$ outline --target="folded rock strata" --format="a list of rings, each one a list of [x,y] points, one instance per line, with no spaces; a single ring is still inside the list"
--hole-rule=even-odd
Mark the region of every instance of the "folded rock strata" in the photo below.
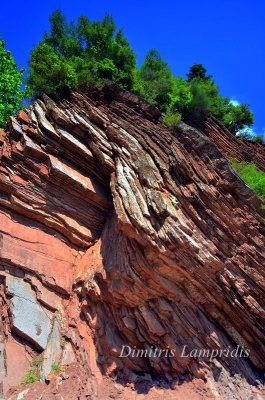
[[[259,201],[252,190],[239,178],[225,157],[233,155],[238,159],[244,159],[239,140],[230,136],[216,120],[209,120],[204,132],[182,122],[172,133],[161,124],[159,111],[139,98],[118,88],[115,84],[109,83],[100,91],[95,89],[73,92],[69,98],[55,102],[45,95],[9,121],[5,131],[0,131],[0,271],[3,309],[0,333],[0,358],[3,393],[10,389],[10,372],[4,351],[9,336],[23,344],[30,360],[36,353],[44,350],[42,377],[46,378],[54,363],[79,363],[88,381],[79,390],[81,398],[101,398],[95,384],[100,375],[116,374],[126,380],[148,373],[155,382],[159,376],[167,380],[204,378],[212,384],[207,388],[214,399],[249,399],[254,387],[263,382],[265,365],[264,313],[265,265],[264,237],[265,227]],[[206,358],[182,357],[183,346],[189,352],[196,349],[222,349],[242,347],[249,350],[249,358],[220,357],[211,362]],[[123,346],[139,349],[175,349],[175,357],[119,357]],[[258,166],[264,169],[264,146],[258,156]],[[240,384],[234,383],[233,376],[239,376]],[[67,342],[60,346],[63,337]]]

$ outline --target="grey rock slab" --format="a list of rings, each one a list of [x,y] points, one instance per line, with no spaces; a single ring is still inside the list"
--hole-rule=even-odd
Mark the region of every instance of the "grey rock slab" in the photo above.
[[[25,338],[42,350],[46,348],[48,340],[52,327],[52,323],[51,318],[47,312],[39,305],[33,292],[30,285],[21,279],[11,276],[6,276],[6,290],[12,297],[11,302],[12,324],[12,328],[20,336]]]
[[[54,364],[59,364],[62,352],[61,342],[61,338],[60,325],[57,319],[58,318],[55,318],[52,330],[45,350],[43,356],[43,360],[40,373],[41,377],[43,381],[51,371],[53,363]]]

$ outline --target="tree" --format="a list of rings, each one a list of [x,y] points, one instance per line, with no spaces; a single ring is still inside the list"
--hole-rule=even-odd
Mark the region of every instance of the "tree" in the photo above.
[[[116,35],[114,40],[112,41],[111,50],[111,58],[115,64],[117,71],[115,78],[115,81],[124,87],[130,90],[132,89],[134,80],[134,72],[136,68],[136,57],[134,53],[131,48],[129,43],[125,37],[122,30],[119,30]]]
[[[21,89],[22,85],[24,69],[19,70],[10,51],[5,49],[5,42],[2,40],[0,40],[0,127],[3,127],[5,123],[9,117],[20,109],[22,105],[22,102],[25,96],[25,90]]]
[[[173,84],[172,87],[172,91],[170,95],[170,108],[172,111],[177,110],[181,112],[191,103],[192,99],[192,92],[191,85],[182,77],[175,77],[175,75],[172,79]]]
[[[136,83],[134,87],[135,91],[145,98],[148,102],[158,107],[161,111],[165,111],[170,101],[170,95],[172,91],[173,82],[172,79],[173,77],[170,69],[168,65],[162,58],[158,51],[152,48],[147,54],[145,60],[138,73],[136,79]]]
[[[253,125],[254,117],[247,104],[233,105],[229,97],[224,97],[220,95],[218,86],[215,83],[212,76],[208,75],[205,67],[201,64],[194,64],[187,75],[191,87],[192,95],[192,100],[186,109],[186,112],[197,120],[203,122],[209,115],[213,115],[223,123],[232,133],[236,133],[245,127]]]
[[[181,119],[182,115],[190,104],[192,100],[192,93],[190,84],[182,77],[178,77],[172,76],[172,89],[170,95],[170,100],[167,108],[165,113],[163,117],[163,121],[169,128],[174,128]]]
[[[32,96],[38,96],[45,92],[51,95],[61,96],[66,94],[72,89],[87,85],[92,82],[99,86],[106,80],[113,80],[125,89],[130,90],[141,96],[148,102],[158,107],[163,112],[163,119],[167,125],[174,126],[182,118],[188,117],[189,121],[193,118],[198,122],[203,122],[211,114],[224,123],[229,130],[234,133],[245,127],[253,125],[253,115],[246,103],[234,107],[229,97],[223,97],[213,79],[202,64],[195,64],[191,66],[186,79],[174,76],[167,62],[164,61],[157,50],[152,49],[148,52],[140,69],[136,69],[136,57],[122,30],[117,30],[115,22],[111,16],[107,14],[101,21],[91,21],[85,16],[80,16],[77,22],[69,22],[60,10],[56,10],[50,17],[50,31],[44,34],[43,40],[32,50],[29,64],[30,68],[28,79],[28,83]]]
[[[233,133],[236,133],[245,127],[253,125],[254,121],[254,117],[253,114],[249,108],[249,105],[244,103],[240,105],[236,105],[236,106],[230,103],[229,108],[228,106],[227,112],[224,116],[223,121],[224,125]]]
[[[201,64],[195,64],[191,66],[190,69],[189,73],[187,74],[188,82],[191,82],[193,79],[198,78],[204,80],[211,80],[213,76],[209,75],[207,77],[206,73],[207,71],[205,67]]]
[[[67,93],[71,89],[93,82],[100,84],[106,79],[114,80],[129,91],[132,87],[136,65],[136,57],[128,42],[123,34],[122,30],[116,31],[116,26],[112,17],[107,15],[100,21],[91,22],[86,16],[80,16],[77,23],[72,22],[68,23],[65,17],[60,10],[56,10],[50,17],[51,28],[49,32],[45,34],[43,40],[32,50],[30,62],[29,86],[33,95],[38,95],[44,92],[59,95]]]
[[[194,78],[191,83],[191,88],[192,98],[191,102],[187,105],[187,112],[198,121],[203,122],[211,113],[211,93],[214,88],[208,85],[204,85],[206,84],[198,78]]]
[[[50,45],[40,42],[31,53],[30,64],[29,62],[30,68],[28,79],[28,83],[30,90],[30,94],[33,96],[38,96],[45,92],[47,95],[53,94],[57,96],[68,94],[69,90],[77,87],[77,77],[75,72],[71,65],[63,57],[58,55]]]
[[[45,33],[44,36],[44,43],[48,44],[51,48],[53,48],[56,53],[63,55],[65,46],[66,45],[68,29],[66,18],[59,9],[53,12],[49,18],[50,24],[51,24],[50,33]]]

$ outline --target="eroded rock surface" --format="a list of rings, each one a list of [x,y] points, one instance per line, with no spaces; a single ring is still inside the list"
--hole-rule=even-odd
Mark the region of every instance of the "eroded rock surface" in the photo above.
[[[28,388],[23,387],[9,398],[17,399],[17,393],[27,390],[23,398],[28,399],[43,393],[43,398],[86,399],[114,398],[110,391],[102,394],[98,389],[106,377],[114,376],[122,381],[115,398],[161,398],[161,392],[153,392],[151,388],[166,385],[163,390],[164,399],[175,393],[185,399],[185,381],[190,387],[190,398],[199,399],[258,399],[262,394],[265,364],[264,319],[265,260],[264,241],[265,226],[260,207],[261,203],[230,166],[220,145],[213,140],[217,134],[221,137],[223,128],[210,120],[205,133],[181,122],[174,132],[170,132],[159,122],[160,112],[137,97],[119,89],[115,84],[107,84],[102,91],[73,92],[69,98],[56,103],[46,96],[10,120],[5,131],[0,131],[0,274],[3,284],[3,306],[7,313],[0,332],[0,364],[4,365],[3,350],[8,336],[20,335],[31,360],[43,349],[40,371],[50,384],[36,383]],[[182,357],[183,346],[189,354],[194,349],[233,349],[239,347],[249,350],[249,357],[219,357],[213,360],[194,356]],[[174,357],[120,357],[123,346],[138,349],[174,349]],[[75,374],[48,378],[54,363],[80,367],[80,374],[85,377],[81,384]],[[240,160],[239,141],[234,138],[231,152]],[[129,393],[128,385],[142,383],[145,389]],[[29,302],[28,313],[26,317],[19,309],[24,309]],[[9,379],[5,368],[3,381]],[[264,167],[260,156],[259,167]]]

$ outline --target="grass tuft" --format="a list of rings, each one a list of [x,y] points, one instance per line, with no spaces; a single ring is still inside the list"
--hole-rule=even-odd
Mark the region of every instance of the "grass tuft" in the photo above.
[[[265,172],[262,171],[258,169],[255,163],[250,163],[242,162],[244,161],[239,162],[233,159],[230,162],[232,166],[241,178],[256,192],[257,196],[261,198],[261,199],[265,199]]]
[[[40,380],[40,377],[38,373],[37,369],[33,369],[28,371],[23,380],[22,383],[26,385],[26,384],[30,384],[36,382]]]

